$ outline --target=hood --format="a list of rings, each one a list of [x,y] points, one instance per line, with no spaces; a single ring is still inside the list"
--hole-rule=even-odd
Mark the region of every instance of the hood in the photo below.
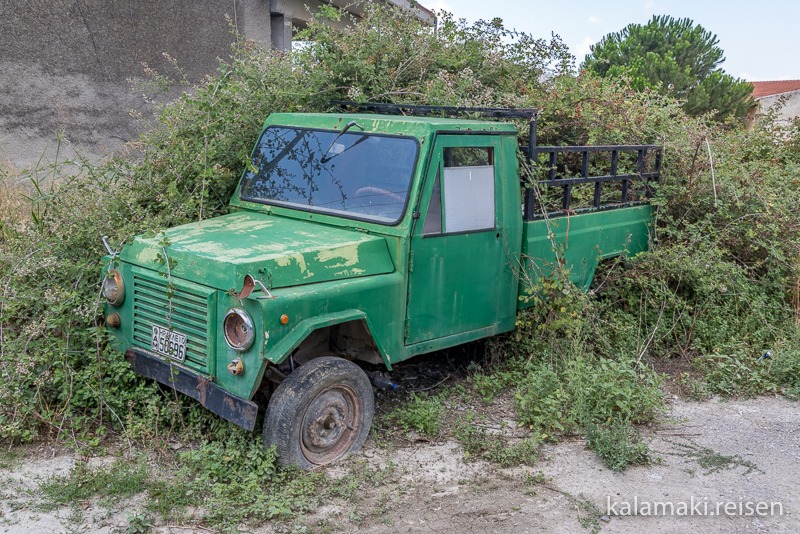
[[[166,268],[158,258],[163,255],[161,242],[168,240],[166,252],[171,264],[171,275],[223,290],[240,290],[245,275],[250,274],[270,288],[277,288],[392,272],[394,267],[384,238],[349,229],[327,226],[308,221],[279,217],[261,213],[244,211],[172,228],[153,238],[137,237],[131,245],[125,247],[119,256],[123,261],[165,273]]]

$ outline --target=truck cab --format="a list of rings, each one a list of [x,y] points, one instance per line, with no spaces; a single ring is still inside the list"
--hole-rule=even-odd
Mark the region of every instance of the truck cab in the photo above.
[[[276,445],[281,461],[306,468],[331,463],[361,447],[369,431],[374,407],[370,378],[356,362],[391,367],[407,358],[512,330],[520,301],[520,273],[539,273],[553,259],[555,240],[564,238],[566,227],[525,215],[519,176],[517,130],[512,124],[496,121],[357,113],[325,114],[275,113],[268,118],[225,215],[168,229],[154,237],[140,236],[109,257],[103,287],[106,298],[106,324],[113,341],[138,372],[190,396],[220,416],[252,431],[260,408],[257,398],[268,399],[263,431],[265,445]],[[582,266],[581,284],[604,254],[634,253],[646,247],[650,213],[645,201],[612,218],[595,208],[572,249],[570,260]]]

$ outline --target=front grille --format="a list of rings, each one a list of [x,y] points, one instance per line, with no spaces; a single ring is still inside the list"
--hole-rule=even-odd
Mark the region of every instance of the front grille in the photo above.
[[[213,293],[211,289],[177,280],[172,279],[173,290],[170,298],[168,294],[167,280],[155,274],[152,278],[134,273],[133,283],[134,287],[134,319],[133,344],[138,347],[150,351],[151,345],[152,326],[156,325],[186,335],[187,340],[185,365],[205,373],[209,372],[208,362],[212,356],[209,352],[209,309],[213,309],[210,305]]]

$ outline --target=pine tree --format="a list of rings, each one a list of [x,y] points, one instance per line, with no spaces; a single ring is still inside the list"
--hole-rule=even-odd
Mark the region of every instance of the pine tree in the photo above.
[[[713,111],[718,121],[730,117],[743,118],[752,104],[752,84],[728,74],[718,66],[724,61],[723,51],[717,46],[719,41],[716,36],[688,18],[676,19],[669,16],[654,16],[646,25],[630,24],[619,32],[608,34],[592,47],[581,67],[605,77],[628,76],[634,88],[641,90],[648,88],[672,95],[685,102],[684,109],[691,115],[699,115]]]

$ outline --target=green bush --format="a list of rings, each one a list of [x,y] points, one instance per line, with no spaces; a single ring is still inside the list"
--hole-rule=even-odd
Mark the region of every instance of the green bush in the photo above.
[[[614,471],[622,471],[632,465],[645,465],[651,462],[650,452],[647,444],[643,442],[640,433],[628,423],[614,426],[594,425],[590,426],[587,432],[587,443],[590,448],[595,451],[607,467]]]
[[[570,399],[569,418],[584,428],[596,423],[622,422],[639,424],[653,421],[663,411],[663,394],[660,388],[662,378],[649,369],[637,369],[636,362],[601,358],[594,361],[587,359],[576,359],[568,363],[564,374]]]
[[[783,393],[790,397],[795,398],[800,390],[800,353],[794,349],[770,351],[761,354],[713,355],[697,359],[695,365],[703,372],[705,389],[708,394],[715,394],[724,397],[751,397],[771,393]]]
[[[523,377],[515,395],[515,404],[520,422],[539,432],[545,437],[566,433],[581,432],[595,424],[626,423],[643,423],[653,421],[663,411],[663,395],[660,388],[661,377],[647,369],[636,369],[636,363],[621,360],[595,359],[586,355],[578,355],[555,369],[547,363],[539,363],[531,367],[529,374]]]
[[[529,373],[523,377],[515,395],[515,405],[520,423],[541,434],[544,439],[559,433],[571,430],[570,422],[565,421],[565,408],[568,402],[568,394],[558,374],[545,363],[540,363],[530,369]]]
[[[770,362],[769,370],[770,374],[781,389],[785,395],[796,400],[800,399],[800,350],[796,350],[797,344],[796,342],[793,347],[775,351],[773,357],[775,362]]]

